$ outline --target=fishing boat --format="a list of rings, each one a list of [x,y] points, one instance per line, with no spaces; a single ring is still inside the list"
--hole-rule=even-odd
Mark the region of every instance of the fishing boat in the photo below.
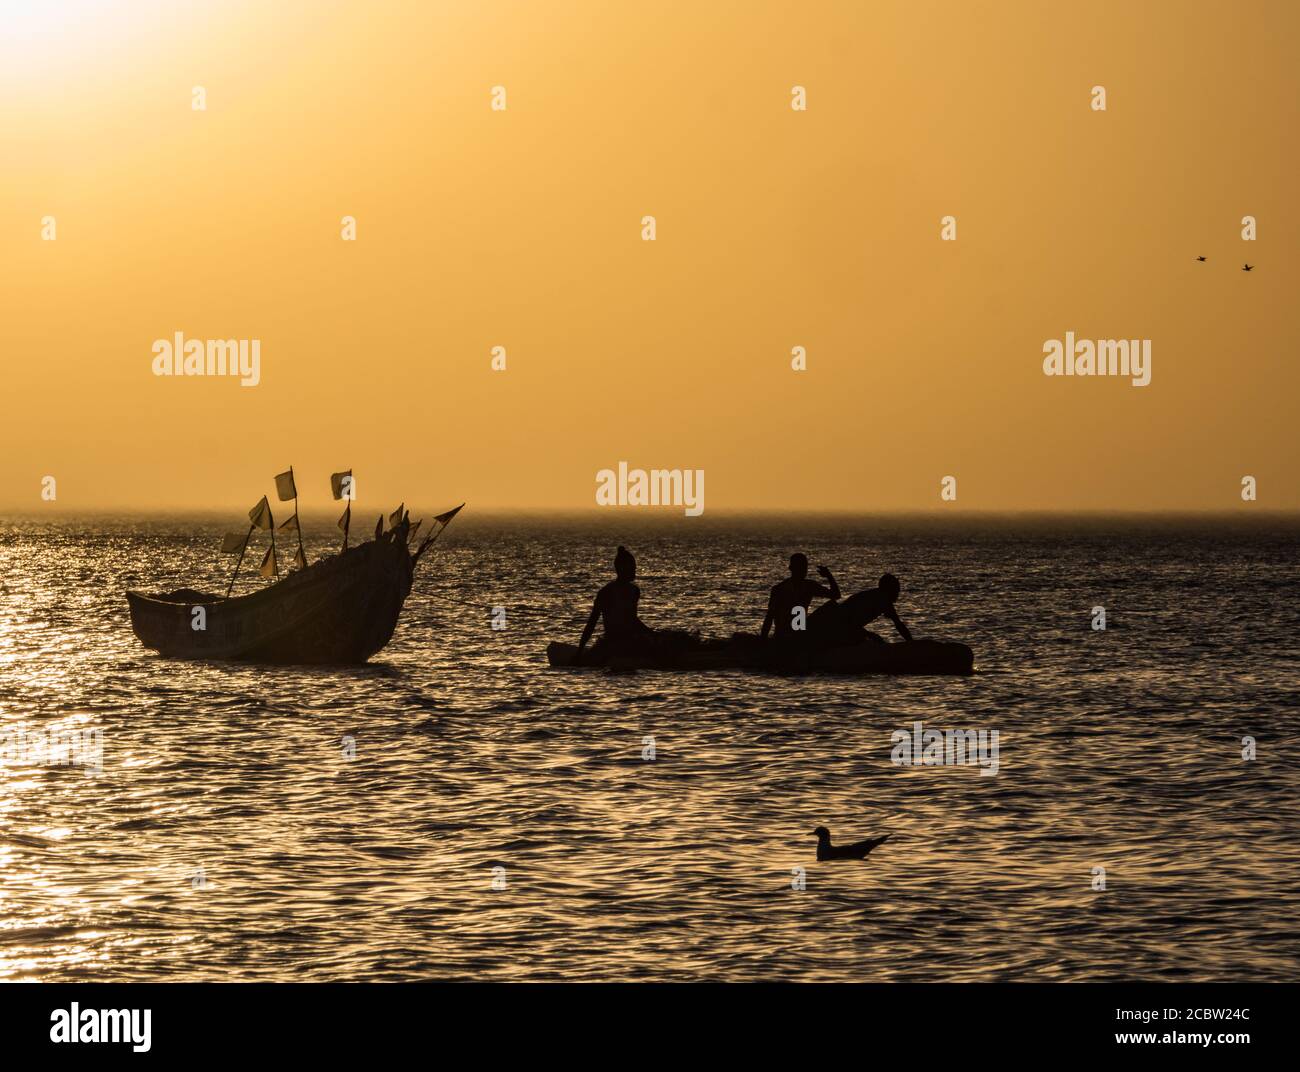
[[[402,506],[393,516],[391,529],[384,531],[382,517],[374,539],[347,548],[350,503],[339,525],[344,529],[344,550],[308,565],[299,538],[296,569],[254,593],[231,597],[235,576],[225,596],[186,588],[164,593],[126,592],[135,634],[144,646],[168,657],[203,660],[233,660],[285,664],[363,664],[389,642],[411,587],[416,564],[461,507],[436,517],[430,533],[414,552],[408,546],[420,524],[413,525]],[[222,548],[243,553],[254,528],[273,528],[266,498],[249,512],[253,525],[246,537],[228,537]],[[261,569],[262,576],[278,576],[273,542]],[[293,527],[297,527],[296,493]]]
[[[578,646],[557,641],[547,645],[548,665],[559,668],[598,666],[616,670],[645,669],[698,672],[741,669],[786,673],[883,674],[906,675],[968,675],[973,673],[974,661],[973,651],[964,644],[924,639],[889,643],[882,640],[866,640],[862,643],[795,655],[763,645],[756,635],[738,634],[729,639],[673,638],[674,642],[655,645],[645,652],[604,657],[587,649],[575,664]]]

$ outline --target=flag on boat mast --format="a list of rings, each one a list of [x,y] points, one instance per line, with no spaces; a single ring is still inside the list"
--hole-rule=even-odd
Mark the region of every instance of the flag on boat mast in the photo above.
[[[271,531],[271,548],[268,557],[264,560],[260,571],[262,576],[271,576],[265,572],[269,560],[274,575],[278,577],[278,570],[275,554],[275,528],[273,516],[267,497],[263,496],[259,503],[248,512],[253,527]]]
[[[268,548],[261,565],[259,572],[261,577],[268,579],[278,575],[275,547]]]
[[[331,488],[334,500],[346,498],[348,502],[344,513],[339,520],[338,525],[344,532],[343,551],[347,551],[351,501],[355,498],[354,485],[351,469],[344,471],[331,474]]]
[[[413,557],[413,565],[432,543],[434,543],[450,522],[466,504],[462,503],[461,505],[435,517],[433,521],[433,527],[429,534],[420,545]]]
[[[292,467],[286,472],[276,475],[275,480],[278,497],[280,501],[288,501],[297,497],[296,487],[293,474]]]
[[[274,523],[270,507],[266,496],[263,496],[259,503],[249,511],[248,515],[253,526],[263,530],[271,529]]]
[[[298,568],[306,568],[305,554],[303,548],[298,513],[297,494],[292,465],[289,470],[275,476],[277,494],[281,502],[292,499],[294,503],[294,512],[292,518],[281,525],[282,531],[291,528],[297,532],[298,548],[293,560],[295,564],[301,564]]]
[[[404,502],[397,509],[389,518],[389,529],[394,531],[401,522],[404,512]]]

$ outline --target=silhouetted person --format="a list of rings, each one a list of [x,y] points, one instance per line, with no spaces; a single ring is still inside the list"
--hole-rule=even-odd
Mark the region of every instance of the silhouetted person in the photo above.
[[[865,627],[879,617],[888,617],[905,642],[913,639],[911,633],[898,616],[895,605],[901,590],[900,583],[894,575],[886,573],[880,579],[876,588],[862,591],[841,602],[829,603],[819,608],[810,621],[809,626],[817,643],[824,647],[832,647],[860,642],[864,637]]]
[[[636,565],[634,556],[624,547],[619,545],[614,562],[616,579],[601,588],[596,597],[573,661],[578,663],[598,621],[603,621],[603,636],[593,648],[593,653],[598,651],[605,654],[638,651],[648,643],[654,632],[638,618],[639,588],[635,583]]]
[[[816,571],[828,582],[829,588],[807,579],[808,559],[803,553],[794,553],[790,560],[790,577],[772,587],[766,614],[760,636],[765,640],[774,624],[776,639],[781,640],[789,639],[797,631],[792,628],[794,608],[803,608],[806,618],[810,601],[817,598],[838,600],[841,592],[829,569],[820,565]]]

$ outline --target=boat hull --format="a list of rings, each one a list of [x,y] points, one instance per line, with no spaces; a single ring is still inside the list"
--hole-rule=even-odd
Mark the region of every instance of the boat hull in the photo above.
[[[817,672],[856,675],[875,674],[914,675],[967,675],[973,673],[974,654],[965,644],[925,640],[891,643],[868,641],[855,645],[821,651],[795,652],[765,647],[752,638],[738,638],[728,642],[705,642],[696,647],[629,656],[614,656],[602,661],[592,661],[586,652],[578,667],[598,665],[611,669],[651,669],[700,672],[715,670],[749,669],[785,673]],[[547,648],[548,665],[559,668],[573,668],[577,646],[553,641]]]
[[[320,561],[252,594],[228,599],[186,589],[161,595],[127,592],[133,628],[142,645],[168,657],[203,660],[233,660],[288,664],[350,664],[363,663],[390,641],[412,580],[412,558],[404,542],[386,535]]]

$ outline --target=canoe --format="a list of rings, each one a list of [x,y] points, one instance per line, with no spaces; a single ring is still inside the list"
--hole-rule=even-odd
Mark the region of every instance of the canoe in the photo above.
[[[392,532],[321,560],[256,592],[230,599],[190,589],[155,594],[127,591],[133,629],[143,645],[165,656],[185,659],[232,660],[287,664],[360,664],[385,646],[391,637],[412,582],[413,559],[401,531],[396,539]]]
[[[793,654],[760,644],[756,637],[740,635],[730,640],[703,640],[687,646],[670,646],[651,652],[592,659],[589,648],[578,667],[572,663],[577,651],[576,645],[552,641],[547,648],[548,664],[554,668],[579,668],[599,665],[609,669],[646,669],[702,672],[706,671],[744,669],[784,673],[887,674],[930,675],[970,675],[973,671],[973,651],[964,644],[921,639],[894,643],[868,640],[851,646]]]

